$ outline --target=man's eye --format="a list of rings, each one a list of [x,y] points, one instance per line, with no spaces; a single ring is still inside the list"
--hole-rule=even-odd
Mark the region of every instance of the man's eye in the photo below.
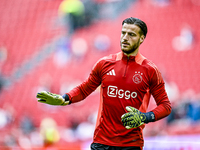
[[[131,33],[128,34],[131,36],[135,36],[135,34]]]

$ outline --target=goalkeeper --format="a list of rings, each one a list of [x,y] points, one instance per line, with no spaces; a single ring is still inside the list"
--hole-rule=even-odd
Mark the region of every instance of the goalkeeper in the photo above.
[[[100,103],[97,120],[91,147],[92,150],[101,150],[105,149],[112,150],[142,150],[144,145],[143,133],[142,131],[146,123],[157,121],[169,115],[171,111],[171,104],[166,93],[163,79],[155,64],[146,58],[140,53],[139,48],[145,39],[147,32],[147,27],[145,23],[139,19],[130,17],[122,21],[121,39],[120,37],[121,52],[104,57],[95,64],[88,78],[82,83],[70,91],[61,96],[61,95],[54,94],[46,91],[42,91],[37,94],[38,102],[39,102],[51,105],[60,105],[64,106],[78,102],[84,99],[94,91],[99,86],[101,86],[100,91]],[[157,105],[154,109],[148,112],[147,111],[151,95],[152,95]]]

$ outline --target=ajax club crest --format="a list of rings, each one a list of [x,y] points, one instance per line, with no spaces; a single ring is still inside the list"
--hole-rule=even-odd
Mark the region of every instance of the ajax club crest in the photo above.
[[[137,84],[141,83],[142,81],[142,77],[143,73],[137,72],[135,72],[135,74],[132,79],[133,79],[133,82]]]

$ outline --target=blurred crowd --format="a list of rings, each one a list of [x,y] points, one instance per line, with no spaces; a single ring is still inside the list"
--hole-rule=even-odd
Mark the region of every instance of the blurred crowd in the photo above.
[[[125,0],[127,1],[119,0],[63,0],[60,5],[58,11],[61,23],[63,23],[66,28],[66,35],[70,37],[77,29],[84,27],[86,27],[97,21],[101,19],[114,19],[118,17],[121,12],[127,9],[130,4],[137,0]]]
[[[79,143],[83,142],[90,141],[93,134],[94,129],[96,120],[96,113],[89,115],[87,120],[80,122],[75,119],[70,121],[70,126],[58,126],[56,121],[50,117],[46,117],[42,119],[39,125],[36,125],[32,115],[24,113],[18,121],[16,120],[15,115],[16,110],[7,104],[2,108],[0,110],[0,130],[1,134],[0,141],[0,149],[5,149],[15,148],[19,147],[23,149],[41,149],[51,147],[63,147],[70,143]]]
[[[192,124],[196,124],[200,123],[200,93],[195,93],[192,89],[182,93],[182,95],[178,99],[172,102],[172,106],[173,108],[171,113],[168,117],[167,120],[167,124],[182,123],[184,122],[185,123],[192,125]]]

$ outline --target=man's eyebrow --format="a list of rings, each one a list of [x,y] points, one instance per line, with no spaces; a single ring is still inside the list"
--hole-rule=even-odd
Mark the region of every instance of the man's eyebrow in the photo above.
[[[133,31],[128,31],[127,33],[135,34],[137,33]]]

